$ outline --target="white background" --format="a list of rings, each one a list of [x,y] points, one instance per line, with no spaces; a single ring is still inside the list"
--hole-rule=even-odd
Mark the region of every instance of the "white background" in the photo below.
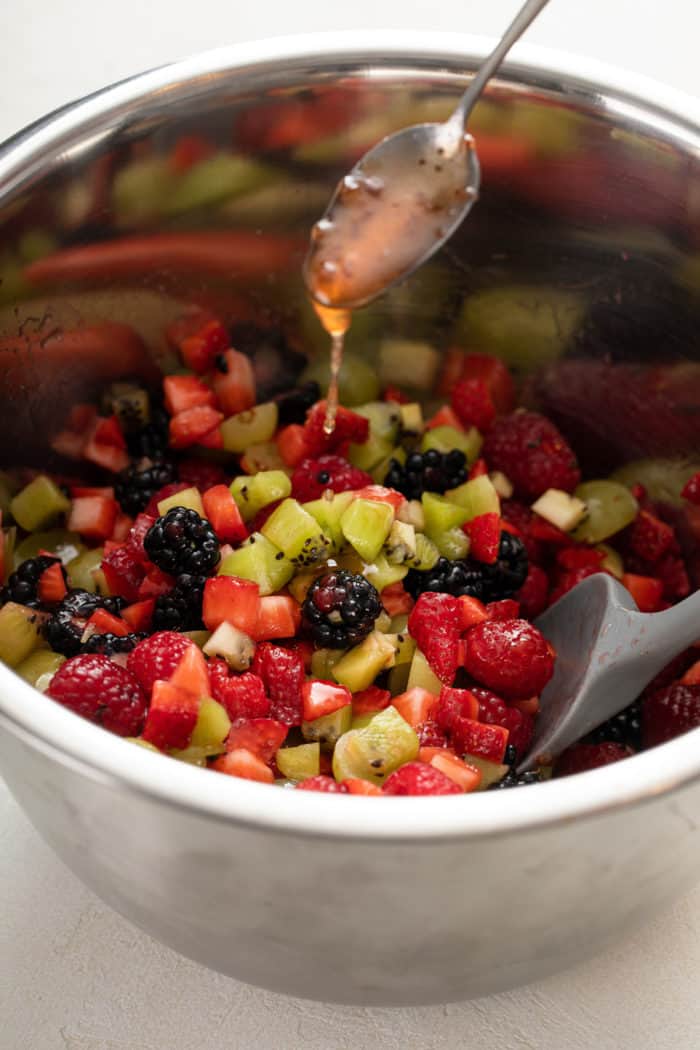
[[[265,993],[211,973],[161,947],[104,907],[63,868],[34,832],[0,783],[0,1050],[281,1050],[614,1050],[692,1050],[700,1044],[700,889],[636,935],[593,962],[536,986],[472,1003],[424,1009],[367,1010],[308,1003]],[[30,3],[0,0],[0,140],[54,107],[114,80],[204,48],[259,37],[314,30],[403,27],[497,35],[517,9],[514,0],[356,0],[344,7],[329,0],[195,0],[34,0]],[[697,95],[700,11],[695,0],[554,0],[527,35],[530,42],[564,49],[641,72]],[[518,900],[509,900],[503,908],[517,909]]]

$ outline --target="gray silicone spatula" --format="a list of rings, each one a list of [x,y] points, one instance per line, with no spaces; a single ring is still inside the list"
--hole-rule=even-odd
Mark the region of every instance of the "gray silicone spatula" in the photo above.
[[[700,637],[700,591],[665,611],[649,614],[639,613],[631,595],[616,579],[604,573],[598,573],[581,582],[537,619],[536,625],[555,649],[557,654],[554,675],[542,692],[534,739],[528,755],[518,766],[522,770],[533,766],[538,756],[555,755],[630,704],[667,663]]]

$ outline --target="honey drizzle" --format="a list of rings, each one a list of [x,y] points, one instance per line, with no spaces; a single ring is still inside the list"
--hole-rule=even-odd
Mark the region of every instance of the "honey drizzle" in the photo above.
[[[322,325],[331,338],[330,378],[327,395],[326,412],[323,428],[325,434],[329,436],[334,432],[339,399],[338,388],[338,382],[343,359],[344,340],[351,323],[351,311],[343,309],[335,309],[324,306],[314,301],[313,305]]]

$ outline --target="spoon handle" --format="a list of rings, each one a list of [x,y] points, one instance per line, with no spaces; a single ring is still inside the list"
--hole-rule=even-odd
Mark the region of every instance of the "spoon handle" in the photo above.
[[[662,612],[650,614],[648,619],[653,639],[654,648],[661,652],[667,651],[670,659],[700,639],[700,590],[676,605]]]
[[[527,0],[514,19],[492,52],[483,63],[462,98],[450,121],[459,124],[464,128],[474,106],[488,81],[496,71],[507,53],[539,13],[547,4],[549,0]]]

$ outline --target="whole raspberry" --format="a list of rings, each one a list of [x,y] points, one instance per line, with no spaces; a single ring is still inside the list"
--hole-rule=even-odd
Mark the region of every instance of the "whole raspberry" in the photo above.
[[[231,675],[225,661],[217,659],[209,663],[210,680],[213,697],[223,705],[232,721],[240,719],[253,719],[266,718],[270,712],[270,701],[266,695],[263,681],[256,675],[248,672],[238,675]]]
[[[181,634],[170,631],[162,631],[154,634],[140,642],[130,653],[127,660],[127,668],[136,678],[149,697],[155,681],[161,679],[167,680],[174,672],[184,652],[193,642]]]
[[[523,585],[517,593],[516,598],[520,605],[524,619],[535,620],[546,607],[548,602],[549,582],[547,575],[538,565],[530,564],[528,570],[528,574]]]
[[[700,725],[700,685],[687,685],[676,683],[658,690],[645,698],[642,705],[642,742],[645,747],[651,747],[669,740]]]
[[[427,592],[420,595],[408,618],[408,630],[425,656],[432,669],[440,680],[447,685],[452,685],[458,666],[458,654],[462,620],[460,599],[445,593]]]
[[[130,671],[113,662],[104,655],[89,654],[72,657],[63,664],[52,678],[48,690],[51,697],[77,714],[120,736],[135,736],[140,733],[144,723],[147,706],[146,698],[137,679]]]
[[[634,753],[631,749],[618,743],[606,742],[595,744],[577,744],[564,751],[554,763],[553,772],[554,777],[566,776],[596,768],[630,757]]]
[[[288,648],[268,642],[257,645],[251,671],[262,679],[267,694],[271,702],[270,717],[289,725],[300,725],[303,719],[301,690],[305,679],[304,659],[300,650]]]
[[[496,411],[487,382],[480,378],[467,378],[458,381],[452,389],[451,398],[451,405],[462,424],[466,427],[475,426],[480,432],[485,432],[494,420]]]
[[[325,775],[317,775],[298,782],[295,789],[321,792],[326,793],[348,793],[348,788],[343,784],[336,782],[332,777]]]
[[[527,500],[535,500],[548,489],[553,488],[571,492],[578,484],[581,477],[575,455],[565,439],[553,423],[538,413],[519,411],[494,421],[486,436],[482,453],[491,469],[503,472],[511,481],[518,496]]]
[[[438,795],[461,794],[462,788],[438,769],[428,764],[419,761],[406,763],[388,777],[382,788],[384,795]]]
[[[342,456],[327,454],[314,459],[306,458],[295,470],[291,479],[293,497],[302,502],[319,499],[326,490],[337,493],[359,489],[373,483],[370,475],[352,465]]]
[[[485,621],[473,627],[466,636],[464,647],[464,666],[468,673],[479,682],[506,699],[525,699],[539,694],[552,676],[554,668],[554,659],[545,639],[539,630],[527,621],[519,619],[506,621]]]
[[[479,702],[479,713],[478,720],[483,723],[501,726],[509,731],[508,743],[516,749],[516,759],[525,756],[532,740],[534,729],[534,720],[532,716],[513,707],[509,707],[501,698],[488,690],[475,686],[471,691]]]

